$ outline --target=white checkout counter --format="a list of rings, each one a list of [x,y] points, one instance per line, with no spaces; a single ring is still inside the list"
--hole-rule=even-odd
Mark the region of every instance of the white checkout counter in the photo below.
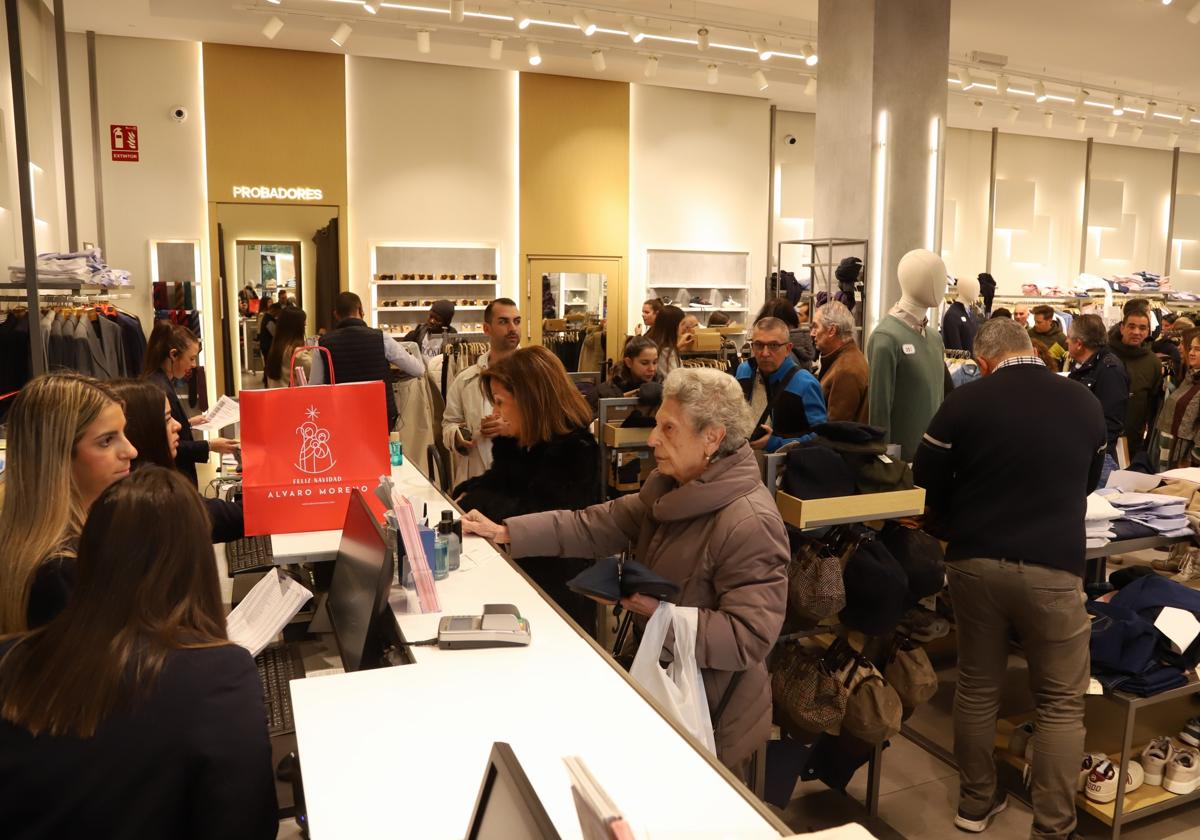
[[[410,642],[436,637],[438,620],[446,614],[480,614],[485,603],[514,603],[531,624],[532,645],[517,649],[441,650],[435,646],[411,648],[416,664],[293,681],[291,689],[310,826],[314,840],[410,837],[432,840],[464,837],[493,741],[509,742],[558,831],[565,838],[581,837],[563,756],[580,755],[640,838],[777,838],[791,832],[754,796],[655,710],[615,663],[554,609],[528,581],[485,540],[470,536],[464,540],[461,568],[437,584],[442,613],[421,615],[415,594],[394,586],[391,604],[405,639]],[[450,505],[408,461],[392,473],[400,491],[428,503],[431,523]],[[870,838],[863,828],[853,825],[821,833],[821,837]]]

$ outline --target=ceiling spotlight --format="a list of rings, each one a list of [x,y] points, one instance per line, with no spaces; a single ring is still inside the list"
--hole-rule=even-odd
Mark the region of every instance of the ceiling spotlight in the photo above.
[[[1108,138],[1113,138],[1116,136],[1119,126],[1119,124],[1115,122],[1109,122],[1106,128],[1106,134]]]
[[[267,0],[267,2],[273,5],[280,5],[282,1],[283,0]]]
[[[709,64],[707,67],[707,75],[706,80],[708,85],[717,85],[719,80],[718,64]]]
[[[533,66],[537,66],[541,64],[542,61],[537,43],[532,42],[527,43],[527,51],[528,63]]]
[[[1200,1],[1186,14],[1186,20],[1192,24],[1200,24]]]
[[[1131,130],[1131,140],[1135,143],[1140,142],[1144,129],[1142,125],[1134,125]]]
[[[1044,128],[1048,130],[1052,129],[1053,125],[1054,116],[1053,112],[1046,111],[1043,115],[1043,120]]]
[[[377,2],[363,2],[362,5],[363,8],[368,14],[375,15],[377,14]],[[453,6],[453,0],[452,1]]]
[[[752,74],[755,85],[759,91],[763,91],[767,89],[769,85],[767,78],[761,69],[758,69]]]
[[[1179,143],[1180,135],[1178,131],[1173,131],[1168,134],[1167,143],[1168,148],[1175,149]]]
[[[1174,1],[1172,0],[1161,0],[1163,6],[1172,5],[1170,4]]]
[[[984,102],[977,100],[972,103],[972,107],[975,118],[977,119],[981,118],[984,107]]]
[[[960,83],[960,90],[965,91],[970,90],[974,85],[974,81],[968,69],[960,67],[957,71],[957,76]]]
[[[532,19],[525,7],[518,3],[513,10],[512,16],[514,24],[518,30],[525,30],[531,25]]]
[[[597,28],[596,24],[590,20],[584,12],[580,11],[574,14],[572,19],[575,24],[584,35],[589,37],[594,34]]]
[[[429,54],[431,51],[431,39],[430,30],[425,29],[421,29],[416,31],[416,42],[418,52],[422,54]]]
[[[1034,83],[1035,102],[1040,103],[1044,102],[1048,97],[1044,83],[1040,79]]]
[[[1076,118],[1076,127],[1077,133],[1082,134],[1086,133],[1087,123],[1087,118],[1084,116],[1080,116]]]
[[[1015,123],[1021,112],[1021,108],[1016,105],[1011,105],[1008,114],[1008,121],[1011,123]]]
[[[597,72],[603,72],[606,68],[606,61],[603,50],[596,49],[591,52],[591,61],[593,69]]]
[[[1125,114],[1123,95],[1117,95],[1112,110],[1113,115],[1119,117]]]
[[[705,27],[700,27],[697,32],[697,46],[700,51],[707,50],[710,44],[709,30]]]
[[[449,5],[449,14],[451,22],[459,23],[463,22],[465,15],[465,0],[450,0]]]
[[[342,22],[338,26],[330,39],[337,47],[342,47],[351,35],[353,30],[349,24]]]
[[[804,89],[804,94],[807,96],[814,96],[817,91],[817,78],[813,76],[808,79]]]
[[[1090,94],[1086,89],[1079,88],[1074,99],[1074,106],[1077,108],[1082,108]]]
[[[805,43],[802,53],[805,57],[805,64],[808,66],[814,66],[819,62],[819,57],[811,43]]]
[[[278,16],[272,16],[266,23],[263,28],[261,33],[269,40],[273,40],[283,27],[284,23]]]
[[[761,61],[768,61],[772,57],[773,53],[768,46],[765,37],[758,35],[751,35],[751,42]]]
[[[639,44],[645,37],[645,34],[632,23],[626,23],[621,27],[635,44]]]
[[[496,37],[490,40],[489,49],[489,58],[493,61],[497,61],[501,60],[503,53],[504,39]]]
[[[644,70],[644,76],[647,78],[653,78],[657,75],[659,60],[658,56],[648,56],[646,62]]]
[[[996,91],[999,96],[1003,97],[1007,95],[1009,82],[1007,75],[1002,74],[996,77]]]

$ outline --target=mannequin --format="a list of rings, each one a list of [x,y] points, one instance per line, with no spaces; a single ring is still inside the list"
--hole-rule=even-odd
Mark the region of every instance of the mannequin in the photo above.
[[[942,338],[946,349],[972,351],[973,341],[979,325],[973,308],[979,296],[980,285],[978,280],[967,277],[957,281],[957,300],[947,308],[942,321]]]
[[[888,442],[900,444],[903,459],[911,462],[922,436],[944,397],[946,373],[943,342],[936,331],[926,327],[927,310],[935,305],[945,286],[946,270],[942,258],[927,250],[919,249],[908,252],[899,262],[897,273],[902,295],[900,300],[879,323],[871,334],[866,347],[869,366],[869,388],[868,395],[870,424],[885,429]]]

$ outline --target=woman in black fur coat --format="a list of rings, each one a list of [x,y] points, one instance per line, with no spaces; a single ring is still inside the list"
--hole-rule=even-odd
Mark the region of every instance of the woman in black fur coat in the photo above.
[[[581,509],[600,502],[599,450],[589,427],[593,415],[586,401],[568,377],[560,359],[540,345],[520,349],[482,374],[481,384],[495,408],[508,425],[510,437],[495,437],[492,449],[493,464],[487,472],[458,485],[453,494],[464,511],[478,510],[496,523],[508,517],[560,509]],[[596,606],[593,601],[569,591],[565,583],[591,563],[587,558],[524,558],[517,562],[528,575],[586,631],[595,636]]]

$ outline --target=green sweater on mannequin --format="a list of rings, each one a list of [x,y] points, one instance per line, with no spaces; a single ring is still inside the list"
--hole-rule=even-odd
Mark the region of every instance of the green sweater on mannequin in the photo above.
[[[885,429],[887,442],[901,444],[903,460],[911,462],[923,435],[944,398],[945,371],[944,350],[941,338],[935,331],[927,329],[925,337],[919,334],[896,317],[889,314],[883,318],[868,339],[869,386],[868,397],[870,424]]]

